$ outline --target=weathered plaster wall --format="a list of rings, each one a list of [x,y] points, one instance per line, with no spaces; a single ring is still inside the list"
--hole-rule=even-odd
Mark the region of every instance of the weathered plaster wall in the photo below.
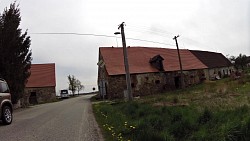
[[[208,75],[209,80],[213,80],[215,77],[216,76],[220,76],[220,78],[224,78],[225,77],[230,76],[231,72],[234,71],[234,67],[232,66],[233,67],[228,67],[214,68],[206,70],[208,71],[208,73],[209,77]]]

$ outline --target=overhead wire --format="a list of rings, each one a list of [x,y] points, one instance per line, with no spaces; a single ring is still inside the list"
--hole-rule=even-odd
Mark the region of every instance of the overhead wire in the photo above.
[[[138,26],[130,25],[125,28],[130,31],[133,31],[143,33],[152,33],[158,36],[164,37],[168,37],[165,39],[172,39],[170,32],[167,32],[163,30],[159,31],[154,31],[149,29],[149,27]],[[39,33],[30,33],[33,34],[39,34],[56,35],[70,35],[87,36],[103,37],[114,38],[121,38],[114,35],[97,34],[89,33],[84,33],[66,32],[41,32]],[[167,43],[156,41],[143,39],[128,37],[125,38],[128,40],[132,40],[146,42],[160,44],[170,46],[176,46],[173,44]],[[192,42],[198,43],[199,44],[203,46],[203,44],[199,42],[184,36],[184,37],[182,36],[184,39],[189,40]],[[171,34],[175,35],[172,33],[171,33]]]
[[[105,35],[99,34],[85,33],[80,33],[66,32],[43,32],[45,33],[41,32],[39,33],[29,33],[32,34],[39,34],[54,35],[75,35],[86,36],[90,36],[105,37],[112,37],[112,38],[117,36]]]
[[[116,38],[122,38],[120,37],[119,37],[112,35],[96,34],[90,33],[81,33],[65,32],[61,32],[63,33],[57,32],[43,32],[45,33],[39,32],[41,33],[29,33],[31,34],[50,35],[71,35],[86,36],[92,36],[101,37]],[[176,45],[166,43],[160,42],[149,40],[134,38],[126,37],[127,40],[133,40],[137,41],[148,42],[160,44],[171,46],[175,46]]]
[[[129,25],[128,27],[127,25],[127,30],[129,30],[144,33],[142,32],[146,33],[144,32],[148,33],[152,33],[157,36],[166,37],[168,38],[166,39],[172,39],[172,38],[174,35],[175,34],[167,31],[166,31],[163,29],[155,31],[156,30],[151,29],[151,27],[148,27],[140,25],[139,26],[135,25]],[[217,52],[217,48],[215,47],[210,47],[200,42],[185,36],[186,35],[181,35],[182,38],[187,41],[192,42],[199,45],[199,48],[201,48],[205,49],[204,46],[208,48],[211,48]],[[187,48],[185,47],[183,46],[183,48]]]
[[[157,31],[155,31],[150,27],[142,26],[138,26],[131,25],[127,26],[127,29],[133,30],[136,29],[137,31],[140,30],[146,32],[152,33],[156,34],[161,35],[163,36],[164,34],[164,38],[166,35],[170,36],[174,35],[174,33],[168,32],[164,30],[160,29],[159,31],[157,28]]]

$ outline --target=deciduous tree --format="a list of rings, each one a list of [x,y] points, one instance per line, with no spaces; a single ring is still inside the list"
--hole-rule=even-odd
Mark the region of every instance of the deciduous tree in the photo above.
[[[239,56],[235,58],[235,66],[238,70],[240,67],[243,71],[244,69],[247,65],[248,61],[247,63],[247,56],[243,54],[239,54]]]
[[[84,89],[84,85],[82,85],[80,80],[77,79],[76,82],[76,88],[78,92],[78,96],[79,94],[79,92]]]
[[[74,97],[74,95],[77,87],[76,80],[76,79],[74,75],[70,76],[72,75],[68,75],[68,79],[69,83],[68,81],[69,85],[69,90],[71,90]]]

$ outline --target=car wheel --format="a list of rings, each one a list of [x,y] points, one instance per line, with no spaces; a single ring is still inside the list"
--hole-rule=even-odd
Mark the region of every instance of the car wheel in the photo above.
[[[10,107],[8,106],[4,106],[2,112],[2,120],[3,124],[7,125],[10,124],[11,124],[12,120],[12,112]]]

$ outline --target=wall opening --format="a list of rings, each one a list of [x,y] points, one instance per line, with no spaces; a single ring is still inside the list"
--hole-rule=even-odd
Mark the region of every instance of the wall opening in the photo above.
[[[160,84],[160,80],[156,80],[155,83],[156,84]]]
[[[179,89],[180,87],[180,76],[176,76],[175,78],[174,76],[175,85],[176,89]]]
[[[131,87],[134,88],[135,88],[135,84],[133,83],[131,83]]]
[[[32,104],[38,104],[36,92],[31,92],[29,99],[29,103]]]

